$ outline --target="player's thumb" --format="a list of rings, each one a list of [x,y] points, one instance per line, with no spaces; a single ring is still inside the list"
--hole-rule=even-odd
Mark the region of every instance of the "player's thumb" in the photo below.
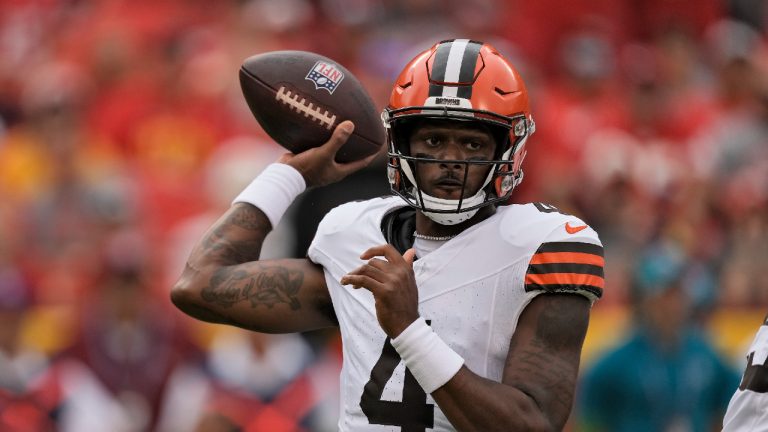
[[[404,260],[411,266],[412,266],[415,259],[415,256],[416,252],[414,248],[411,248],[406,251],[403,255]]]
[[[328,143],[329,145],[329,151],[331,151],[335,154],[346,142],[353,132],[354,130],[354,125],[351,121],[347,120],[338,124],[334,130],[332,135]]]

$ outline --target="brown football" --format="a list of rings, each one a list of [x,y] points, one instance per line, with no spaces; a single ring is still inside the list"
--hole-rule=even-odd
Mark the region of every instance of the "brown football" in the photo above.
[[[336,155],[337,162],[347,162],[357,160],[378,152],[385,141],[385,133],[379,113],[367,92],[358,80],[345,68],[337,62],[315,53],[300,51],[274,51],[251,56],[243,62],[239,74],[241,87],[245,100],[256,119],[269,136],[286,149],[296,153],[321,145],[329,139],[336,125],[345,120],[351,120],[355,125],[354,132]]]

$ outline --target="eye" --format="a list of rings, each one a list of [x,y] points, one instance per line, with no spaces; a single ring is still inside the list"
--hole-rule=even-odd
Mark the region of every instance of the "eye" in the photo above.
[[[435,147],[439,145],[440,144],[440,140],[438,137],[434,136],[429,136],[424,139],[425,144],[430,147]]]
[[[467,141],[465,144],[468,149],[472,151],[477,151],[482,149],[484,145],[480,142],[476,141]]]

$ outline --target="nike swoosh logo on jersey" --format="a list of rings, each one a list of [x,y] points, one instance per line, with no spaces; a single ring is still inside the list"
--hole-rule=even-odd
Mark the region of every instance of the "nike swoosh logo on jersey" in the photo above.
[[[565,230],[570,234],[574,234],[579,232],[588,227],[586,226],[588,225],[575,226],[571,226],[569,222],[568,221],[565,225]]]

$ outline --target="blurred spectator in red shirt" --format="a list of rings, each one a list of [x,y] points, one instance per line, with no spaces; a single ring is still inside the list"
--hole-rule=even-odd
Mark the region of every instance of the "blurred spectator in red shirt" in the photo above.
[[[102,254],[103,272],[87,292],[78,327],[78,335],[71,346],[60,355],[48,380],[48,386],[61,388],[61,399],[59,425],[60,431],[109,430],[142,431],[153,430],[162,414],[170,377],[182,363],[195,361],[198,353],[150,288],[153,279],[157,280],[151,266],[152,254],[141,238],[130,232],[121,232],[114,237]]]

